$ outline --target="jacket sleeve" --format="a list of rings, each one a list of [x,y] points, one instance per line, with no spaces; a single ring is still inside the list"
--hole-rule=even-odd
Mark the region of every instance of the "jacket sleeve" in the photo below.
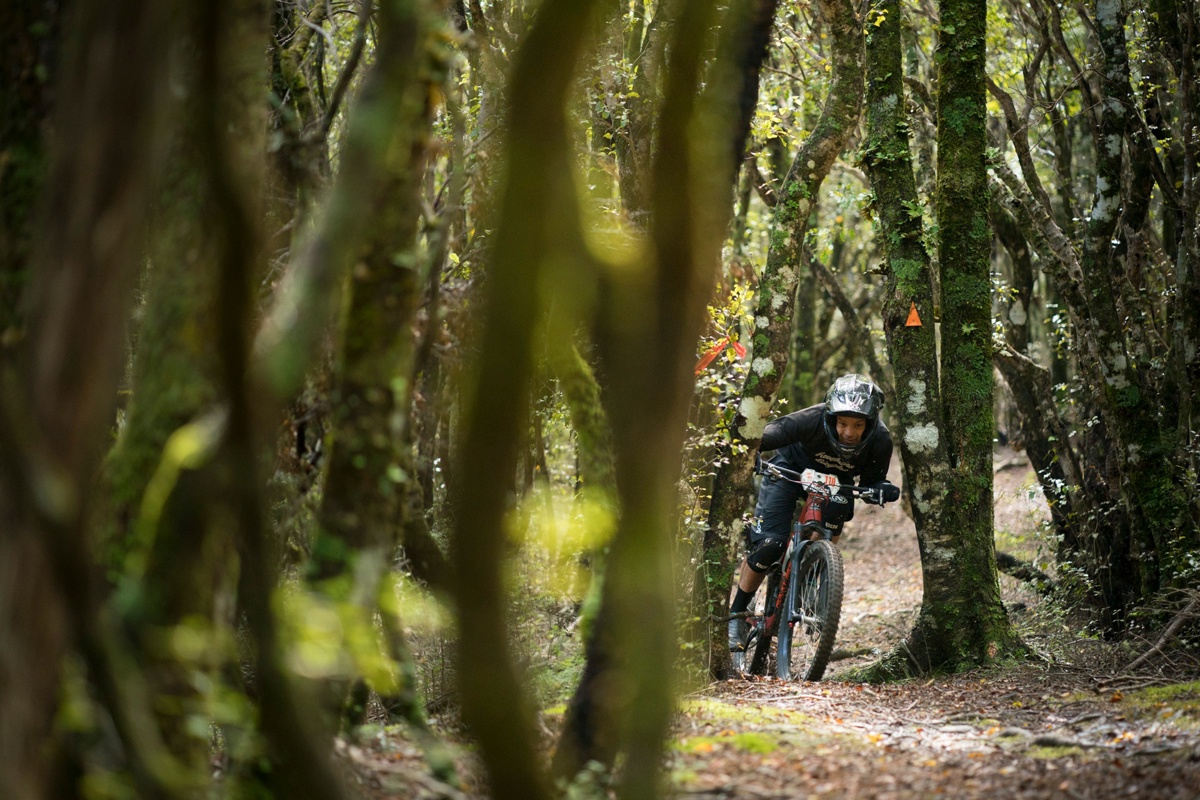
[[[893,451],[893,444],[889,432],[872,449],[872,457],[864,466],[860,475],[859,486],[869,486],[886,480]]]
[[[795,443],[801,440],[804,433],[797,412],[774,419],[768,423],[764,431],[759,450],[764,452],[778,449]]]

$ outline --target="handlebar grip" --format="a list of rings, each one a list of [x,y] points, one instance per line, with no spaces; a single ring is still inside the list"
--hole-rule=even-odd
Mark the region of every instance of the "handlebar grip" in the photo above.
[[[900,488],[894,485],[889,483],[880,487],[883,503],[899,501],[900,493]]]

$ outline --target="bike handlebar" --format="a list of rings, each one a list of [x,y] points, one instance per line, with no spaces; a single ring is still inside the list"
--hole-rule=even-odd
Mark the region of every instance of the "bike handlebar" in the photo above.
[[[815,491],[828,495],[843,489],[867,503],[882,506],[889,502],[894,502],[899,499],[900,489],[887,481],[870,487],[863,487],[852,485],[842,485],[836,476],[820,473],[810,468],[801,473],[767,462],[759,461],[756,470],[757,474],[768,474],[799,485],[808,491]]]

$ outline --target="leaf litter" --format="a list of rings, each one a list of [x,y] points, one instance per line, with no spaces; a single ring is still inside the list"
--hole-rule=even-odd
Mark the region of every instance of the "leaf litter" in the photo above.
[[[961,674],[878,686],[845,682],[852,669],[868,664],[904,639],[922,601],[920,561],[911,521],[896,509],[860,508],[840,545],[846,564],[845,600],[836,661],[824,681],[813,683],[741,678],[712,685],[682,701],[665,751],[664,796],[679,798],[877,798],[881,800],[928,798],[1181,798],[1200,798],[1200,683],[1185,684],[1159,673],[1120,674],[1129,656],[1039,611],[1040,597],[1032,589],[1002,575],[1002,596],[1024,639],[1043,660],[997,666]],[[400,729],[389,728],[337,747],[341,765],[366,798],[489,797],[478,759],[465,745],[456,749],[461,788],[452,788],[430,778],[419,753]],[[1021,558],[1037,559],[1036,529],[1047,513],[1028,468],[996,472],[996,524],[1001,547],[1018,549]],[[1009,451],[1005,466],[1021,462]]]

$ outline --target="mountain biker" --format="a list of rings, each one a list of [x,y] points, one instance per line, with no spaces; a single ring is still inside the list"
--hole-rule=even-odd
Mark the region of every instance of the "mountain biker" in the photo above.
[[[861,487],[884,489],[883,495],[890,501],[898,498],[898,489],[885,480],[894,447],[889,430],[879,417],[885,397],[875,382],[860,374],[845,374],[833,382],[823,402],[778,418],[766,425],[759,451],[777,451],[767,460],[783,468],[798,472],[809,469],[836,476],[843,485],[852,484],[857,475]],[[730,615],[744,613],[767,572],[780,562],[787,545],[798,501],[807,495],[799,485],[767,475],[761,483],[753,523],[747,527],[747,556],[739,569],[737,590],[730,606]],[[832,539],[836,544],[844,523],[853,517],[853,497],[844,490],[833,496],[824,516],[825,525],[833,531]],[[729,621],[729,648],[734,652],[744,650],[750,627],[743,616]]]

